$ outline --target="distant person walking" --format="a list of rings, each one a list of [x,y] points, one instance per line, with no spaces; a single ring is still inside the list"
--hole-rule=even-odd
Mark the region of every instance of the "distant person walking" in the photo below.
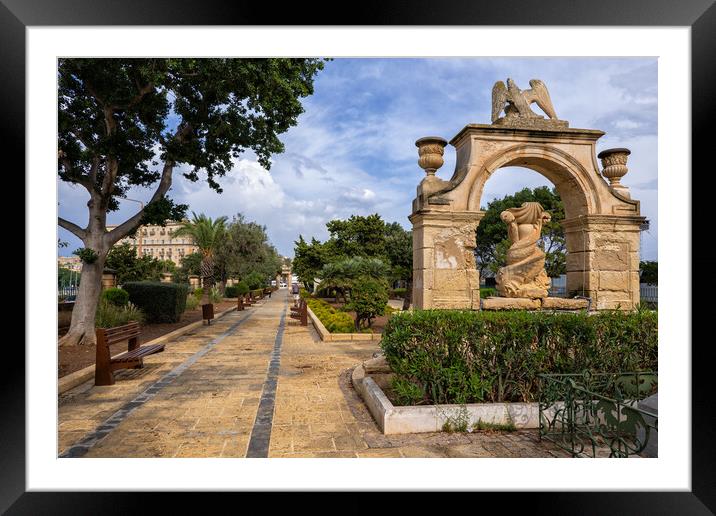
[[[297,283],[293,283],[292,286],[292,292],[294,300],[294,305],[298,305],[298,301],[300,296],[299,293],[299,286]]]

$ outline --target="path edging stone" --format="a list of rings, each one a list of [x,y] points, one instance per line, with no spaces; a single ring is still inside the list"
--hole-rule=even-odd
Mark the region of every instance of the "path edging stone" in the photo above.
[[[392,404],[383,391],[370,376],[366,376],[364,368],[362,364],[355,367],[351,376],[352,384],[363,400],[384,435],[432,432],[440,432],[446,422],[467,417],[468,428],[478,421],[486,423],[505,425],[512,423],[518,429],[532,429],[539,428],[539,403],[485,403],[458,405],[453,404],[397,407]]]
[[[312,311],[308,306],[307,308],[309,317],[313,325],[320,337],[322,341],[380,341],[382,335],[378,333],[333,333],[329,332],[317,316]]]

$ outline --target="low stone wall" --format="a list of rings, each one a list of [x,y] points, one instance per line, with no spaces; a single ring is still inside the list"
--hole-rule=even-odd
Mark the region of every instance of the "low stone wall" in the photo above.
[[[381,338],[381,334],[367,333],[333,333],[329,332],[317,316],[313,313],[311,309],[307,307],[309,318],[320,337],[322,341],[374,341],[379,342]]]
[[[365,365],[361,364],[355,368],[352,374],[353,385],[366,404],[374,419],[384,435],[435,432],[441,432],[444,425],[466,417],[468,428],[480,421],[484,423],[499,425],[513,424],[517,429],[532,429],[539,428],[539,403],[489,403],[458,405],[435,405],[395,407],[372,377],[367,375]]]

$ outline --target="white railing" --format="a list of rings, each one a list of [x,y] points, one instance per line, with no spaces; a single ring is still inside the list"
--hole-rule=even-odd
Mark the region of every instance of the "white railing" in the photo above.
[[[640,297],[641,301],[656,303],[658,303],[658,285],[642,283],[640,285]]]

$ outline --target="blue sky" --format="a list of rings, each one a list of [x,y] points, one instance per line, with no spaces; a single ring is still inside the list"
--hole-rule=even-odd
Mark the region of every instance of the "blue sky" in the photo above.
[[[194,211],[214,217],[239,213],[266,226],[271,240],[282,255],[293,256],[293,243],[301,233],[306,238],[327,239],[325,223],[332,219],[378,212],[388,222],[396,221],[408,229],[412,198],[425,173],[418,167],[415,140],[424,136],[441,136],[449,140],[468,123],[490,123],[491,89],[495,81],[512,77],[521,88],[529,88],[529,79],[541,78],[547,86],[559,118],[570,122],[570,127],[599,129],[608,133],[598,141],[597,151],[612,147],[630,148],[629,171],[622,181],[641,204],[642,213],[652,224],[642,238],[642,259],[657,260],[657,58],[492,58],[384,59],[367,58],[332,60],[316,78],[314,95],[303,100],[305,109],[296,126],[281,136],[287,150],[273,157],[270,171],[263,170],[251,153],[245,153],[228,175],[219,181],[225,191],[218,195],[203,181],[191,183],[175,172],[171,196]],[[551,184],[535,171],[517,168],[499,169],[485,186],[483,204],[519,189]],[[68,185],[58,180],[59,214],[83,226],[87,223],[86,193],[82,187]],[[137,210],[137,203],[121,201],[122,209],[107,216],[110,224],[122,222]],[[455,164],[454,148],[448,146],[439,176],[449,180]],[[59,227],[57,236],[71,244],[59,252],[65,256],[83,244],[72,235]],[[130,198],[147,200],[153,191],[139,188],[131,191]]]

